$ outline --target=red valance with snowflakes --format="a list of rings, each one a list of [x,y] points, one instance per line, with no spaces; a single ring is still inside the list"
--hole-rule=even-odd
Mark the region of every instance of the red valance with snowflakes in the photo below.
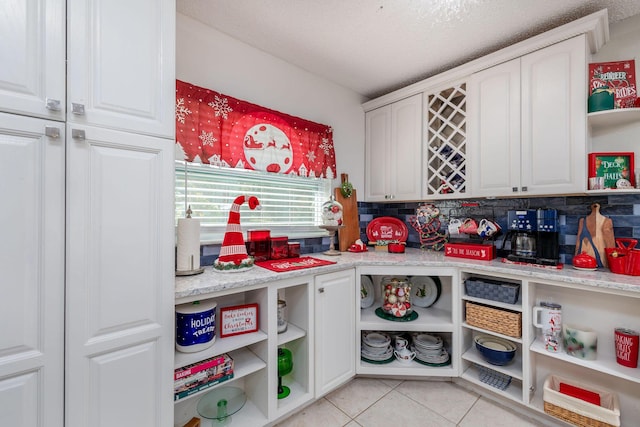
[[[288,115],[224,95],[214,91],[176,80],[176,159],[227,167],[250,169],[309,177],[320,177],[334,179],[336,175],[336,168],[332,129],[331,127]]]

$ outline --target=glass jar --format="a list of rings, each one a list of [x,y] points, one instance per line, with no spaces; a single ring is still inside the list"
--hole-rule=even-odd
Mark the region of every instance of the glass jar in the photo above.
[[[278,299],[277,322],[277,332],[282,333],[286,331],[288,324],[286,318],[286,303],[284,300]]]
[[[342,225],[343,219],[343,205],[336,201],[334,196],[332,195],[329,201],[325,202],[322,206],[322,217],[323,225],[330,226],[338,226]]]
[[[394,278],[383,281],[382,286],[383,304],[382,309],[385,313],[394,317],[404,317],[409,315],[413,312],[412,305],[410,301],[411,289],[411,285],[409,281]]]

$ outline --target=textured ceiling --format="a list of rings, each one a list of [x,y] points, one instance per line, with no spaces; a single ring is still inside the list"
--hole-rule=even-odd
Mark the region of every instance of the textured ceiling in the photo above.
[[[583,16],[607,7],[610,24],[640,13],[640,0],[177,0],[177,11],[261,50],[352,90],[368,98],[373,98],[426,78]]]

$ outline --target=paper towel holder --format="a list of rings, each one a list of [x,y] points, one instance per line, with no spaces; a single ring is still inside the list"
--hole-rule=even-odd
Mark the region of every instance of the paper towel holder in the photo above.
[[[194,259],[194,254],[190,255],[191,263],[190,261],[191,268],[187,270],[176,270],[175,275],[178,276],[184,276],[195,275],[200,274],[204,272],[204,268],[199,266],[198,262],[198,268],[193,268],[195,264]],[[189,205],[186,211],[186,218],[189,219],[193,217],[191,217],[192,211],[190,205]]]

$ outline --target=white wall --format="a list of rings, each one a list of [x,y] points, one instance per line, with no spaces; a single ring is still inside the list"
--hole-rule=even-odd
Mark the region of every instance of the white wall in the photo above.
[[[640,78],[638,74],[640,67],[640,15],[636,15],[616,23],[610,25],[610,41],[596,54],[592,57],[591,62],[605,62],[635,59],[636,70],[636,89],[640,88]],[[636,121],[635,123],[629,123],[623,126],[618,126],[605,129],[592,133],[592,143],[589,151],[628,151],[635,152],[636,171],[640,172],[640,122]]]
[[[338,186],[340,173],[347,173],[355,188],[364,190],[364,113],[361,105],[366,99],[352,91],[337,85],[241,42],[184,15],[178,13],[176,24],[176,78],[206,88],[278,111],[333,127],[338,179],[334,184]]]

